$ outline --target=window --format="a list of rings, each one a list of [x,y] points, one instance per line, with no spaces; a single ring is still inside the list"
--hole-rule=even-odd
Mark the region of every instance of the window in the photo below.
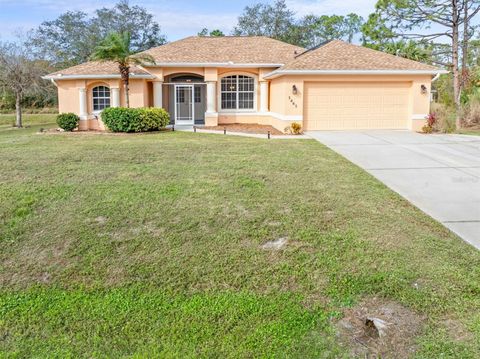
[[[254,85],[255,81],[253,77],[241,75],[234,75],[230,76],[224,77],[221,80],[221,109],[236,109],[234,110],[254,109],[255,86]]]
[[[104,86],[98,86],[94,88],[93,88],[92,92],[93,104],[93,110],[96,111],[101,111],[106,108],[110,107],[110,90],[108,87]]]

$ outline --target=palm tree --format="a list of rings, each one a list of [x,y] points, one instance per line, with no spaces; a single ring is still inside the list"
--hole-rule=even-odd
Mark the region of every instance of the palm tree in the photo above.
[[[153,57],[147,54],[136,54],[130,49],[131,41],[131,36],[129,32],[116,33],[111,33],[95,48],[91,58],[98,61],[110,61],[115,62],[118,66],[125,91],[125,101],[126,107],[129,107],[129,89],[130,67],[132,65],[141,65],[147,63],[155,63]]]

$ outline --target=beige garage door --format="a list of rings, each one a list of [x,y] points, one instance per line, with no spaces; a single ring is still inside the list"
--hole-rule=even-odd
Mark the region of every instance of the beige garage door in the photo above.
[[[409,110],[409,95],[410,83],[406,82],[378,83],[366,82],[355,83],[325,82],[305,82],[304,125],[305,130],[338,130],[361,129],[406,129]]]

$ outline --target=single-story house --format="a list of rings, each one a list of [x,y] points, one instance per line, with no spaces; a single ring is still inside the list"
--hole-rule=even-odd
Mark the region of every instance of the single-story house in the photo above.
[[[163,107],[170,113],[172,123],[180,125],[195,124],[212,125],[234,123],[253,123],[270,125],[282,131],[293,122],[301,123],[306,130],[381,129],[405,129],[418,130],[424,125],[430,104],[430,90],[432,78],[444,71],[432,66],[337,40],[328,42],[312,49],[306,49],[266,37],[199,37],[193,36],[144,51],[155,59],[155,63],[131,67],[130,102],[131,107]],[[58,86],[59,112],[75,112],[81,119],[79,128],[83,130],[104,128],[98,116],[105,107],[124,105],[123,89],[117,65],[109,62],[88,62],[44,76]]]

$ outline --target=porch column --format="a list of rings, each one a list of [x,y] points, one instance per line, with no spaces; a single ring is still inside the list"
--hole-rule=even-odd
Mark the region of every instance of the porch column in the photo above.
[[[163,81],[154,81],[153,84],[153,95],[154,107],[162,108],[163,106],[163,98],[162,91]]]
[[[79,116],[82,120],[86,120],[87,118],[87,103],[86,88],[79,88]]]
[[[261,81],[260,84],[260,112],[268,112],[268,100],[269,96],[268,92],[268,82],[266,81]]]
[[[119,88],[112,88],[110,89],[111,93],[111,96],[112,102],[111,106],[114,107],[120,107],[120,95]]]
[[[215,105],[216,89],[216,81],[210,81],[208,82],[207,83],[207,113],[216,113]]]
[[[88,122],[87,101],[87,99],[86,88],[78,88],[79,94],[79,115],[80,119],[78,127],[79,130],[87,130],[89,129]]]

